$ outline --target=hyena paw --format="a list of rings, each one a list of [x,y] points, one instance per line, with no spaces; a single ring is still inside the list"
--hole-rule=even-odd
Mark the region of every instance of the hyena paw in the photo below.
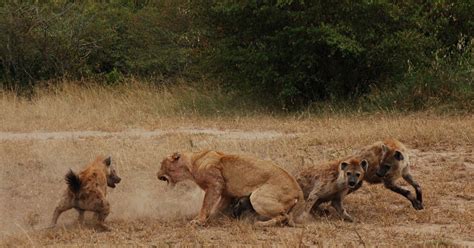
[[[344,221],[352,223],[353,221],[354,223],[354,219],[352,217],[346,218],[348,217],[344,218]]]
[[[104,224],[98,224],[97,226],[97,230],[101,232],[108,232],[112,231],[112,229]]]
[[[354,222],[354,219],[349,215],[347,214],[343,216],[344,221],[349,222]]]
[[[421,210],[424,209],[423,203],[421,201],[416,200],[412,201],[412,203],[413,207],[417,210]]]
[[[56,227],[56,224],[51,224],[46,227],[44,228],[47,229],[52,229]]]

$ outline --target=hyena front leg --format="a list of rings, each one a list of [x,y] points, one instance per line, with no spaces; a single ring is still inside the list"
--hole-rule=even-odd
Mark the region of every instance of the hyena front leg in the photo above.
[[[415,204],[413,204],[413,207],[416,209],[423,209],[423,205],[422,192],[420,185],[415,181],[409,172],[409,171],[407,168],[405,171],[404,169],[402,176],[404,180],[414,187],[416,194],[416,200],[419,201]],[[417,207],[414,206],[417,205]]]
[[[311,211],[317,202],[318,201],[321,189],[321,184],[320,182],[316,182],[312,190],[309,194],[306,200],[304,211],[306,216],[307,215],[309,214],[313,211]],[[319,207],[319,203],[317,207],[318,209]]]
[[[312,211],[312,210],[319,198],[317,194],[317,191],[312,191],[309,195],[305,204],[304,211],[305,214],[307,215],[313,212]],[[319,209],[319,205],[315,208]]]
[[[413,207],[417,210],[419,210],[423,209],[423,206],[421,202],[416,199],[416,198],[410,191],[403,188],[395,184],[391,180],[387,180],[385,181],[384,182],[384,186],[392,191],[402,195],[407,198],[411,202]]]
[[[353,222],[353,218],[349,215],[343,206],[342,202],[342,198],[341,197],[337,197],[339,198],[336,198],[331,201],[331,205],[333,206],[341,218],[342,217],[345,221],[352,222]]]

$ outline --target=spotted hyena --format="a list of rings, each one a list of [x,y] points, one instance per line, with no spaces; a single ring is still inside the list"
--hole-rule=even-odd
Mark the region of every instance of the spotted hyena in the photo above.
[[[350,190],[355,188],[361,184],[368,167],[368,162],[365,160],[360,160],[354,157],[351,157],[343,160],[331,162],[310,168],[301,172],[297,179],[298,182],[304,193],[306,201],[305,211],[307,214],[324,211],[320,208],[320,204],[326,202],[330,202],[337,212],[344,220],[352,222],[353,218],[348,214],[343,205],[343,200]]]
[[[99,227],[108,231],[108,227],[103,224],[110,211],[110,205],[106,198],[107,190],[107,186],[114,188],[121,180],[111,163],[111,157],[106,158],[99,156],[81,172],[78,175],[71,170],[66,174],[65,179],[68,186],[61,200],[55,210],[52,218],[51,227],[55,226],[61,213],[72,208],[76,209],[79,214],[79,222],[83,224],[84,218],[84,211],[90,211],[95,212],[98,222]]]

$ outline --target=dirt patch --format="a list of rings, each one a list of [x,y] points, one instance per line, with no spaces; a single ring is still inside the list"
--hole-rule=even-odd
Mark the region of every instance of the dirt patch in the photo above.
[[[74,139],[97,138],[145,138],[160,137],[165,135],[178,133],[179,134],[186,134],[195,135],[199,134],[208,135],[212,135],[220,138],[240,140],[265,139],[273,139],[283,137],[295,137],[297,134],[287,134],[275,131],[257,131],[253,132],[249,131],[229,130],[205,129],[187,129],[181,128],[176,130],[155,130],[149,131],[137,129],[119,132],[89,131],[79,131],[57,132],[30,132],[26,133],[4,132],[0,132],[0,140],[7,141],[36,140],[63,139]]]
[[[181,128],[174,130],[103,132],[90,131],[70,132],[0,133],[0,162],[2,166],[0,177],[0,246],[61,246],[65,245],[88,246],[138,246],[186,244],[193,245],[262,245],[275,244],[287,246],[305,245],[328,246],[382,246],[389,245],[439,246],[446,245],[472,246],[474,226],[474,177],[472,145],[450,144],[446,146],[424,146],[407,143],[418,148],[411,150],[414,176],[423,187],[426,207],[423,211],[415,211],[406,199],[385,189],[380,185],[366,185],[359,191],[349,196],[345,204],[350,214],[356,218],[356,223],[346,223],[339,220],[332,209],[327,217],[316,218],[303,228],[276,227],[272,228],[255,228],[251,219],[237,220],[221,217],[211,221],[208,227],[196,228],[186,224],[198,213],[204,193],[192,183],[179,184],[173,189],[167,188],[165,183],[157,180],[155,175],[162,157],[173,151],[211,149],[216,149],[232,153],[247,154],[273,160],[290,171],[295,171],[303,162],[310,163],[326,160],[334,154],[340,156],[349,151],[345,142],[336,142],[330,146],[321,144],[316,133],[287,133],[276,131],[257,132],[253,131]],[[104,233],[94,231],[92,216],[86,214],[87,226],[79,226],[76,222],[77,214],[73,209],[61,216],[59,229],[43,230],[49,223],[55,205],[65,187],[63,177],[69,168],[78,171],[98,154],[110,154],[123,180],[115,189],[109,191],[112,212],[107,222],[114,232]]]

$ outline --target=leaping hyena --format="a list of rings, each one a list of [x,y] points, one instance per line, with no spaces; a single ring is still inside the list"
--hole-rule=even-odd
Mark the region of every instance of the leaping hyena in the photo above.
[[[421,186],[414,180],[410,172],[410,162],[406,147],[399,141],[395,139],[387,139],[382,142],[378,142],[363,148],[355,154],[357,156],[362,159],[366,159],[369,163],[369,167],[365,175],[364,180],[371,184],[383,183],[385,187],[407,198],[412,204],[413,208],[420,210],[424,208],[423,205]],[[408,183],[414,187],[416,195],[413,195],[410,191],[395,184],[395,181],[400,178],[401,177]],[[354,190],[358,189],[362,185],[358,185]],[[353,191],[352,189],[349,193]]]

